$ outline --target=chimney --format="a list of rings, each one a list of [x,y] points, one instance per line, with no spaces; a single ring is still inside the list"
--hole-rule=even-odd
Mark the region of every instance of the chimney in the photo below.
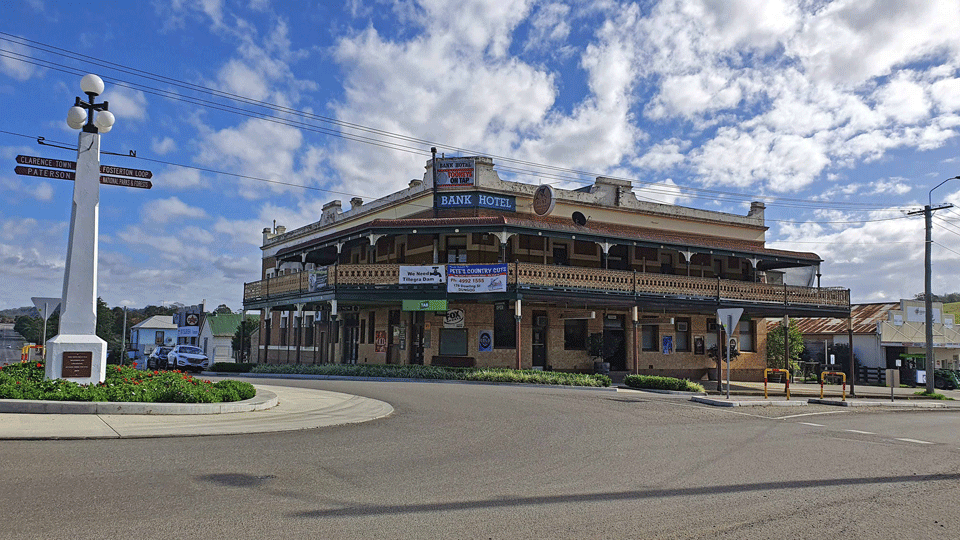
[[[363,199],[360,197],[353,197],[350,201],[351,205],[351,209],[355,209],[361,207],[363,204]]]
[[[747,217],[755,217],[761,220],[765,219],[764,218],[765,204],[762,202],[758,202],[754,201],[756,202],[751,202],[751,206]]]
[[[262,229],[263,239],[263,243],[265,244],[269,239],[273,237],[272,230],[270,227],[266,227]]]
[[[286,227],[279,224],[276,228],[276,235],[283,235],[286,231]]]
[[[416,179],[412,179],[409,183],[409,188],[414,188],[419,187],[423,184],[422,180]]]
[[[322,207],[322,212],[321,219],[322,223],[332,223],[341,212],[341,200],[334,200],[327,203]]]

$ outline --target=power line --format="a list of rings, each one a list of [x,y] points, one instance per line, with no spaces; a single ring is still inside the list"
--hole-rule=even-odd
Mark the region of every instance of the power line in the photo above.
[[[484,155],[488,154],[339,120],[229,93],[66,50],[55,46],[0,32],[7,40],[28,48],[86,63],[193,91],[232,100],[277,112],[333,124],[341,128],[351,129],[407,142],[434,146],[470,154]],[[390,149],[422,155],[429,155],[420,148],[381,139],[336,131],[297,121],[268,116],[264,113],[195,98],[115,78],[105,77],[117,85],[173,100],[221,111],[278,123],[305,130]],[[850,209],[851,205],[882,210],[882,205],[867,203],[815,201],[782,197],[748,195],[711,189],[679,186],[675,189],[664,186],[660,183],[627,178],[618,178],[643,185],[650,191],[672,197],[696,198],[713,200],[742,201],[759,199],[772,205],[802,208],[841,205],[848,211],[867,211]],[[502,156],[491,155],[499,160],[537,168],[537,171],[500,165],[500,169],[523,175],[552,177],[557,180],[590,185],[593,180],[584,180],[581,176],[604,176],[595,173]],[[11,51],[0,49],[5,57],[70,74],[82,74],[79,69],[46,60],[36,59]],[[538,169],[542,169],[577,175],[572,177],[542,172]]]

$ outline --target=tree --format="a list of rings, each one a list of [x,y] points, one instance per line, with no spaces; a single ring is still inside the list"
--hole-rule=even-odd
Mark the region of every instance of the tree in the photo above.
[[[781,322],[777,327],[767,333],[767,367],[784,369],[784,329]],[[789,337],[789,347],[790,367],[791,373],[799,368],[798,363],[804,350],[803,337],[797,326],[790,326],[788,335]]]
[[[238,326],[235,334],[232,339],[232,344],[233,350],[238,352],[236,362],[248,362],[250,357],[251,341],[251,336],[253,332],[257,330],[259,323],[258,319],[248,319],[242,321]]]
[[[116,318],[114,313],[101,298],[97,298],[97,311],[96,334],[107,343],[107,360],[108,364],[119,364],[122,357],[120,333],[116,331]],[[122,307],[120,324],[122,325]]]
[[[231,309],[227,306],[225,304],[221,304],[214,310],[213,314],[231,314],[233,313]]]

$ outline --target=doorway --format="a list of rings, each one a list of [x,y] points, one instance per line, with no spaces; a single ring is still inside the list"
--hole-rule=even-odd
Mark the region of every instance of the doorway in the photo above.
[[[422,365],[424,362],[424,325],[425,313],[418,311],[411,312],[411,332],[409,337],[410,341],[409,354],[409,363],[415,365]]]
[[[603,361],[609,363],[611,371],[626,371],[626,347],[624,323],[625,316],[608,314],[604,316],[603,329],[603,344],[602,349],[603,357]]]
[[[534,367],[545,368],[547,359],[547,341],[548,319],[545,311],[533,311],[532,337],[531,341],[532,349],[532,364]]]

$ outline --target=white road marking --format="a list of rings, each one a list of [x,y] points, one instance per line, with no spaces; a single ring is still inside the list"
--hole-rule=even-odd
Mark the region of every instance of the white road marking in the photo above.
[[[845,430],[845,431],[853,433],[868,435],[875,435],[875,433],[864,431],[849,429]]]
[[[830,411],[820,412],[804,413],[785,416],[779,417],[773,419],[779,420],[783,420],[801,417],[818,415],[835,414],[846,412],[847,411],[839,410],[837,411]]]
[[[799,422],[799,424],[817,427],[824,427],[824,425],[820,424],[804,422]]]
[[[934,444],[934,443],[926,441],[919,440],[907,438],[897,438],[896,440],[902,441],[903,442],[907,442],[919,444]]]

